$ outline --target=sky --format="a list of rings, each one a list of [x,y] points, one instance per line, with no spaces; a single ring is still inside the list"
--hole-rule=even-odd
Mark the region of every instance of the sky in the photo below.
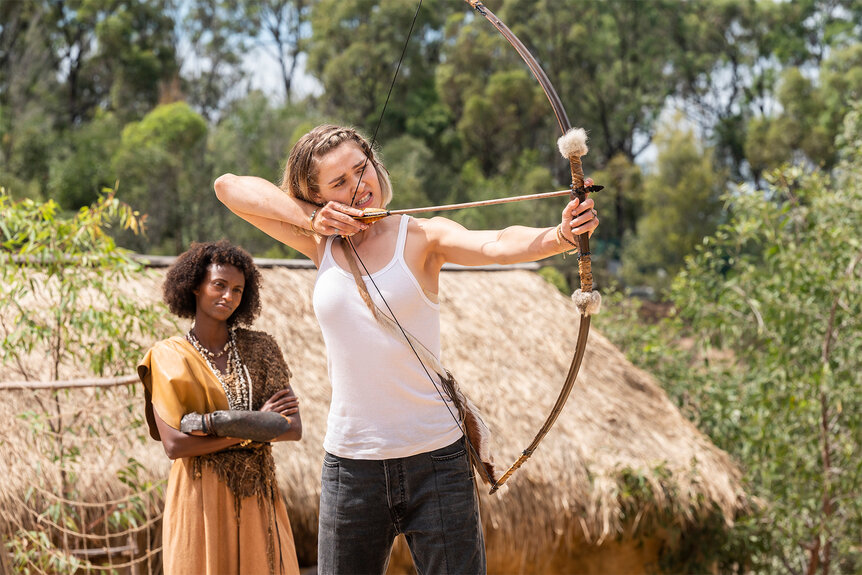
[[[278,63],[272,55],[260,45],[246,55],[243,64],[246,70],[251,71],[251,88],[260,90],[274,99],[277,103],[283,103],[284,97],[281,74]],[[322,85],[314,78],[305,72],[306,56],[302,53],[299,60],[297,72],[293,81],[293,93],[299,100],[309,95],[320,95],[323,91]]]

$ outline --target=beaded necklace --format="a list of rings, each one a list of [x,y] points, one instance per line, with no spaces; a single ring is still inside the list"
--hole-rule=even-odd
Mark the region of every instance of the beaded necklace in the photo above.
[[[251,380],[250,375],[239,354],[233,327],[229,331],[229,339],[224,348],[219,354],[215,354],[203,346],[194,333],[193,325],[185,337],[204,360],[219,382],[226,395],[230,409],[235,410],[251,410],[252,403]],[[227,352],[227,369],[223,372],[211,361]]]

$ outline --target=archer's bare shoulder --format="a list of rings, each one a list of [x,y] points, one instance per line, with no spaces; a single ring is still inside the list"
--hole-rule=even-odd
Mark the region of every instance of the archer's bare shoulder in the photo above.
[[[436,216],[431,218],[411,218],[410,226],[407,231],[423,234],[427,240],[432,242],[437,241],[448,233],[467,230],[462,225],[448,218],[440,216]]]

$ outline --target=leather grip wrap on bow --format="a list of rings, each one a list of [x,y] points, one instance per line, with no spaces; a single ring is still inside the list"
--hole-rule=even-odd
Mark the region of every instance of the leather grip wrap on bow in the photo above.
[[[568,374],[553,408],[531,443],[512,466],[495,483],[489,493],[497,491],[508,479],[532,454],[553,425],[561,412],[573,387],[584,356],[590,325],[591,314],[597,313],[600,305],[600,295],[592,290],[593,283],[588,233],[578,235],[580,289],[572,296],[581,314],[576,348]],[[478,0],[464,0],[495,27],[517,51],[534,75],[551,104],[563,137],[558,142],[561,152],[570,162],[572,181],[572,196],[585,202],[584,176],[580,158],[586,153],[586,134],[582,129],[573,130],[558,95],[538,62],[509,28]]]
[[[577,198],[582,204],[586,199],[586,191],[584,185],[584,178],[581,157],[588,152],[586,133],[582,128],[568,130],[558,141],[558,147],[562,157],[569,159],[572,183],[571,193],[572,199]],[[593,280],[591,270],[591,264],[589,242],[589,234],[585,233],[577,236],[579,259],[580,288],[582,292],[591,292]]]

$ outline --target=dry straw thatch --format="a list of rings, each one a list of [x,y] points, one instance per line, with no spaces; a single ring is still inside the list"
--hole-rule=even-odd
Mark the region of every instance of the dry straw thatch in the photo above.
[[[652,377],[631,365],[602,335],[592,330],[579,379],[559,420],[531,459],[510,479],[508,493],[481,497],[490,572],[644,572],[674,541],[669,526],[692,530],[708,518],[722,517],[728,527],[747,504],[734,463],[681,415]],[[441,274],[443,363],[457,376],[465,392],[481,407],[495,436],[494,452],[501,466],[512,462],[529,442],[553,403],[571,360],[578,322],[573,304],[532,271],[519,269],[503,271],[454,271]],[[294,371],[294,385],[301,399],[305,434],[301,443],[275,446],[279,483],[288,503],[301,562],[314,563],[322,444],[329,401],[325,349],[311,305],[314,269],[275,267],[263,270],[263,313],[254,326],[275,336]],[[40,455],[27,427],[14,416],[32,407],[37,392],[5,392],[0,407],[0,438],[4,450],[0,508],[8,513],[32,482],[33,472],[52,473],[50,462]],[[89,500],[115,497],[126,492],[113,473],[131,452],[153,478],[165,477],[169,463],[157,442],[137,443],[133,438],[143,431],[139,428],[124,431],[130,439],[92,447],[78,471],[78,491]],[[148,269],[122,290],[150,300],[158,299],[164,269]],[[111,392],[69,391],[69,402],[84,402],[92,412],[120,406],[121,390]],[[411,560],[401,544],[393,555],[392,571],[408,566]],[[129,418],[118,412],[113,420],[122,428]],[[87,375],[70,371],[66,378]],[[0,372],[0,381],[9,379],[8,373]]]

